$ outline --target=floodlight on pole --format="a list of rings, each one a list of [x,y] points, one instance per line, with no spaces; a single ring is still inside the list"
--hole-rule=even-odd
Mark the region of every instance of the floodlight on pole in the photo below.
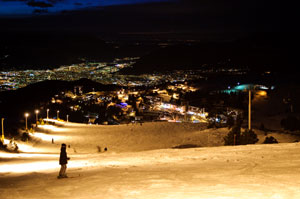
[[[36,125],[38,122],[38,118],[39,110],[35,110],[36,116]]]
[[[47,109],[47,119],[49,119],[49,109]]]
[[[1,119],[2,123],[1,121],[2,125],[2,136],[1,139],[3,143],[4,141],[4,122],[3,124],[4,118]]]
[[[28,113],[25,113],[25,126],[26,128],[25,129],[27,133],[28,131],[27,119],[29,115]]]
[[[248,129],[251,130],[251,90],[249,90],[249,98],[248,113]]]

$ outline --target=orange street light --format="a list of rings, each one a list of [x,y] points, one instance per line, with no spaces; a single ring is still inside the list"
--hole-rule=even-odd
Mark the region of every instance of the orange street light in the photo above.
[[[4,118],[2,118],[2,138],[1,139],[3,143],[4,141],[4,123],[3,125]]]
[[[249,88],[249,95],[248,110],[248,129],[251,130],[251,91]]]
[[[38,122],[38,118],[39,110],[35,110],[36,116],[36,125]]]
[[[27,133],[28,130],[27,119],[29,115],[28,113],[25,113],[25,122],[26,128],[25,129]]]
[[[49,109],[47,109],[47,119],[49,119]]]

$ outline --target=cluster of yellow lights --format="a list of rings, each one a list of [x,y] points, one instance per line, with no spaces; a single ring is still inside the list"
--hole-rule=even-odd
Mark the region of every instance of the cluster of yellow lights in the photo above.
[[[172,86],[174,85],[169,85],[168,88],[169,89],[175,90],[180,89],[194,92],[195,91],[198,89],[191,86],[189,86],[182,84],[178,84],[180,85]]]
[[[267,92],[263,90],[259,90],[261,91],[257,91],[256,94],[257,95],[262,97],[266,97],[267,96]]]

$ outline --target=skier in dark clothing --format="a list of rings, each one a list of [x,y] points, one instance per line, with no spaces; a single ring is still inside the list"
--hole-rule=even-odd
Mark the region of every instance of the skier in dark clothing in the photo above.
[[[66,172],[67,166],[67,161],[71,158],[67,157],[66,148],[66,144],[63,143],[61,146],[61,150],[60,154],[59,163],[61,166],[61,167],[58,178],[67,178]]]

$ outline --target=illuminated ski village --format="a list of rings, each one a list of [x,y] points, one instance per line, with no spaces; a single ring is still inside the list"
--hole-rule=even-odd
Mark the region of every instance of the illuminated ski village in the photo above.
[[[300,199],[300,87],[295,56],[287,46],[296,44],[297,36],[292,17],[288,19],[282,8],[283,2],[250,0],[241,1],[155,0],[105,0],[101,1],[43,0],[22,0],[0,1],[0,119],[1,123],[0,142],[0,199],[99,199],[288,199]]]

